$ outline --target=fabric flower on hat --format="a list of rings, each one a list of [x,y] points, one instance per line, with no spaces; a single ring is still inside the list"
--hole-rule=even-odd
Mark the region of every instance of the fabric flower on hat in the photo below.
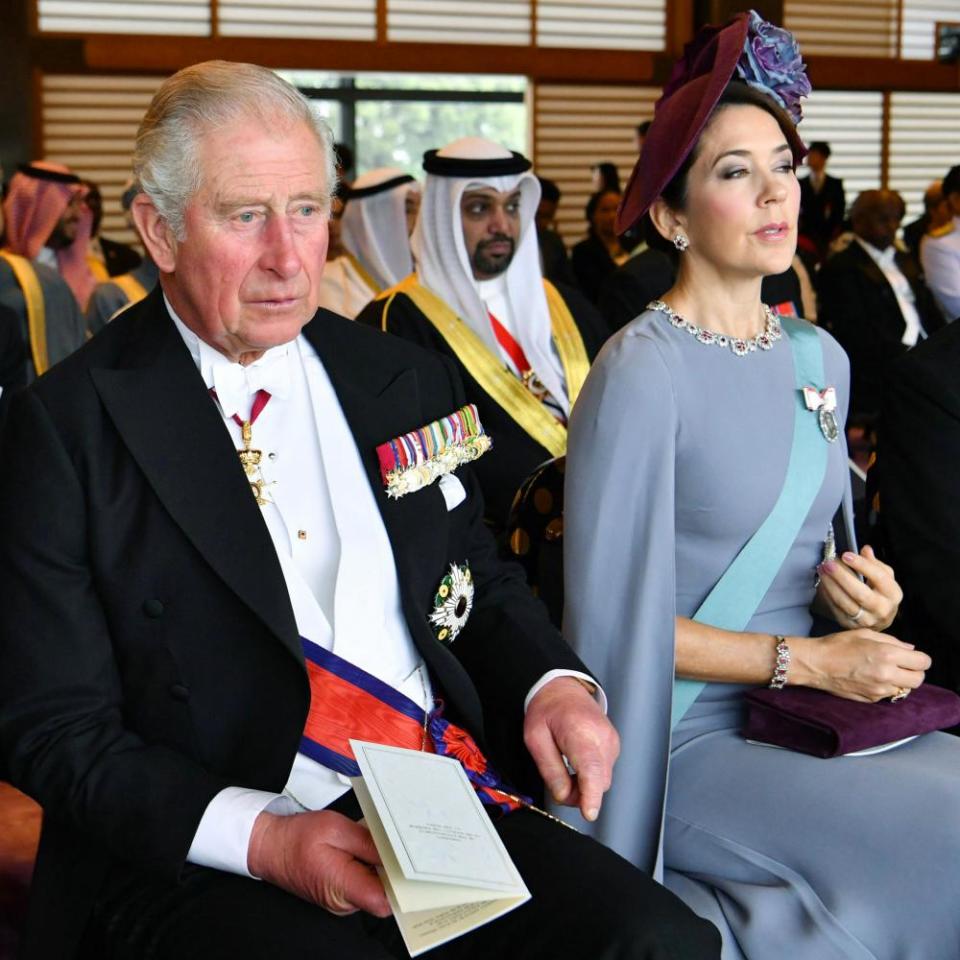
[[[799,99],[810,96],[811,86],[796,41],[791,33],[764,20],[754,11],[750,11],[749,27],[743,54],[737,64],[737,74],[750,85],[769,95],[786,110],[796,125],[803,118]]]

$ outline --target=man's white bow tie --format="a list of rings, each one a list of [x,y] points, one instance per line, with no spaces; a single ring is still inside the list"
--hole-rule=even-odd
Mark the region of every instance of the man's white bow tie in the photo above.
[[[224,414],[228,418],[236,414],[245,420],[249,415],[253,400],[259,390],[266,390],[272,397],[283,398],[290,392],[290,365],[287,352],[270,357],[265,357],[248,366],[242,366],[238,363],[216,363],[212,369],[214,389]]]

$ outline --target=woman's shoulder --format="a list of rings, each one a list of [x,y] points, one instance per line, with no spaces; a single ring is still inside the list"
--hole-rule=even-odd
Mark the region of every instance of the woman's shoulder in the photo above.
[[[829,331],[819,326],[815,326],[823,351],[825,372],[828,379],[835,379],[839,376],[849,377],[849,359],[844,349]]]
[[[637,389],[648,389],[652,384],[661,385],[672,382],[671,369],[675,364],[676,345],[665,330],[660,317],[653,311],[647,310],[618,331],[604,345],[593,364],[588,379],[596,383],[622,379],[630,382]]]

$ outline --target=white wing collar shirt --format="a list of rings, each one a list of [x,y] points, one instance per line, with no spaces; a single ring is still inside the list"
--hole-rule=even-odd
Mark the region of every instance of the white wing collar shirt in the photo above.
[[[278,557],[300,634],[373,674],[428,710],[433,701],[429,679],[404,620],[393,553],[351,432],[323,364],[304,337],[272,349],[244,368],[201,341],[166,304],[207,386],[216,389],[224,424],[238,450],[242,447],[241,430],[231,416],[248,417],[256,390],[266,388],[272,395],[252,428],[253,446],[261,450],[267,503],[260,508]],[[247,875],[247,847],[255,818],[272,803],[271,812],[286,813],[323,808],[349,789],[349,779],[298,753],[285,790],[286,797],[232,786],[220,792],[207,807],[187,857],[193,863]]]
[[[901,338],[902,343],[909,347],[915,346],[918,340],[926,336],[916,306],[916,301],[911,284],[895,262],[896,247],[892,244],[882,251],[858,237],[854,238],[877,265],[889,283],[893,291],[905,324],[905,328]]]
[[[420,282],[439,297],[476,333],[494,355],[517,373],[513,360],[496,339],[488,314],[492,312],[518,342],[530,364],[565,417],[569,416],[570,406],[560,360],[553,345],[550,317],[543,285],[534,217],[540,198],[540,185],[531,171],[494,176],[457,176],[452,162],[450,175],[427,172],[419,217],[410,242]],[[460,206],[463,192],[474,187],[490,187],[504,193],[521,190],[520,233],[512,261],[503,275],[491,281],[475,280],[464,240]],[[435,153],[438,160],[509,160],[515,154],[499,145],[478,137],[466,137],[455,141]]]
[[[300,634],[381,679],[429,711],[434,700],[428,672],[416,648],[403,615],[398,578],[392,550],[358,450],[327,372],[305,337],[271,349],[247,367],[235,363],[197,337],[176,314],[165,297],[166,306],[208,388],[215,389],[224,425],[238,450],[242,447],[241,428],[232,417],[248,418],[257,390],[266,389],[272,396],[252,426],[252,445],[263,452],[264,505],[260,508],[278,558]],[[210,800],[186,859],[193,863],[246,876],[249,840],[256,817],[265,809],[280,815],[324,808],[350,789],[349,779],[297,753],[283,796],[241,787],[227,787]],[[571,671],[549,671],[528,691],[525,706],[546,683],[559,676],[574,676],[592,683],[591,678]],[[597,700],[606,711],[606,696],[597,688]]]

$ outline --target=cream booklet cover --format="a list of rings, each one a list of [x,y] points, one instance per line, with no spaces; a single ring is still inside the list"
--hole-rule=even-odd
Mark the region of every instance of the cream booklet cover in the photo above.
[[[384,866],[378,869],[406,947],[413,958],[498,917],[528,901],[530,894],[460,764],[453,758],[353,740],[351,745],[362,775],[351,782]]]

